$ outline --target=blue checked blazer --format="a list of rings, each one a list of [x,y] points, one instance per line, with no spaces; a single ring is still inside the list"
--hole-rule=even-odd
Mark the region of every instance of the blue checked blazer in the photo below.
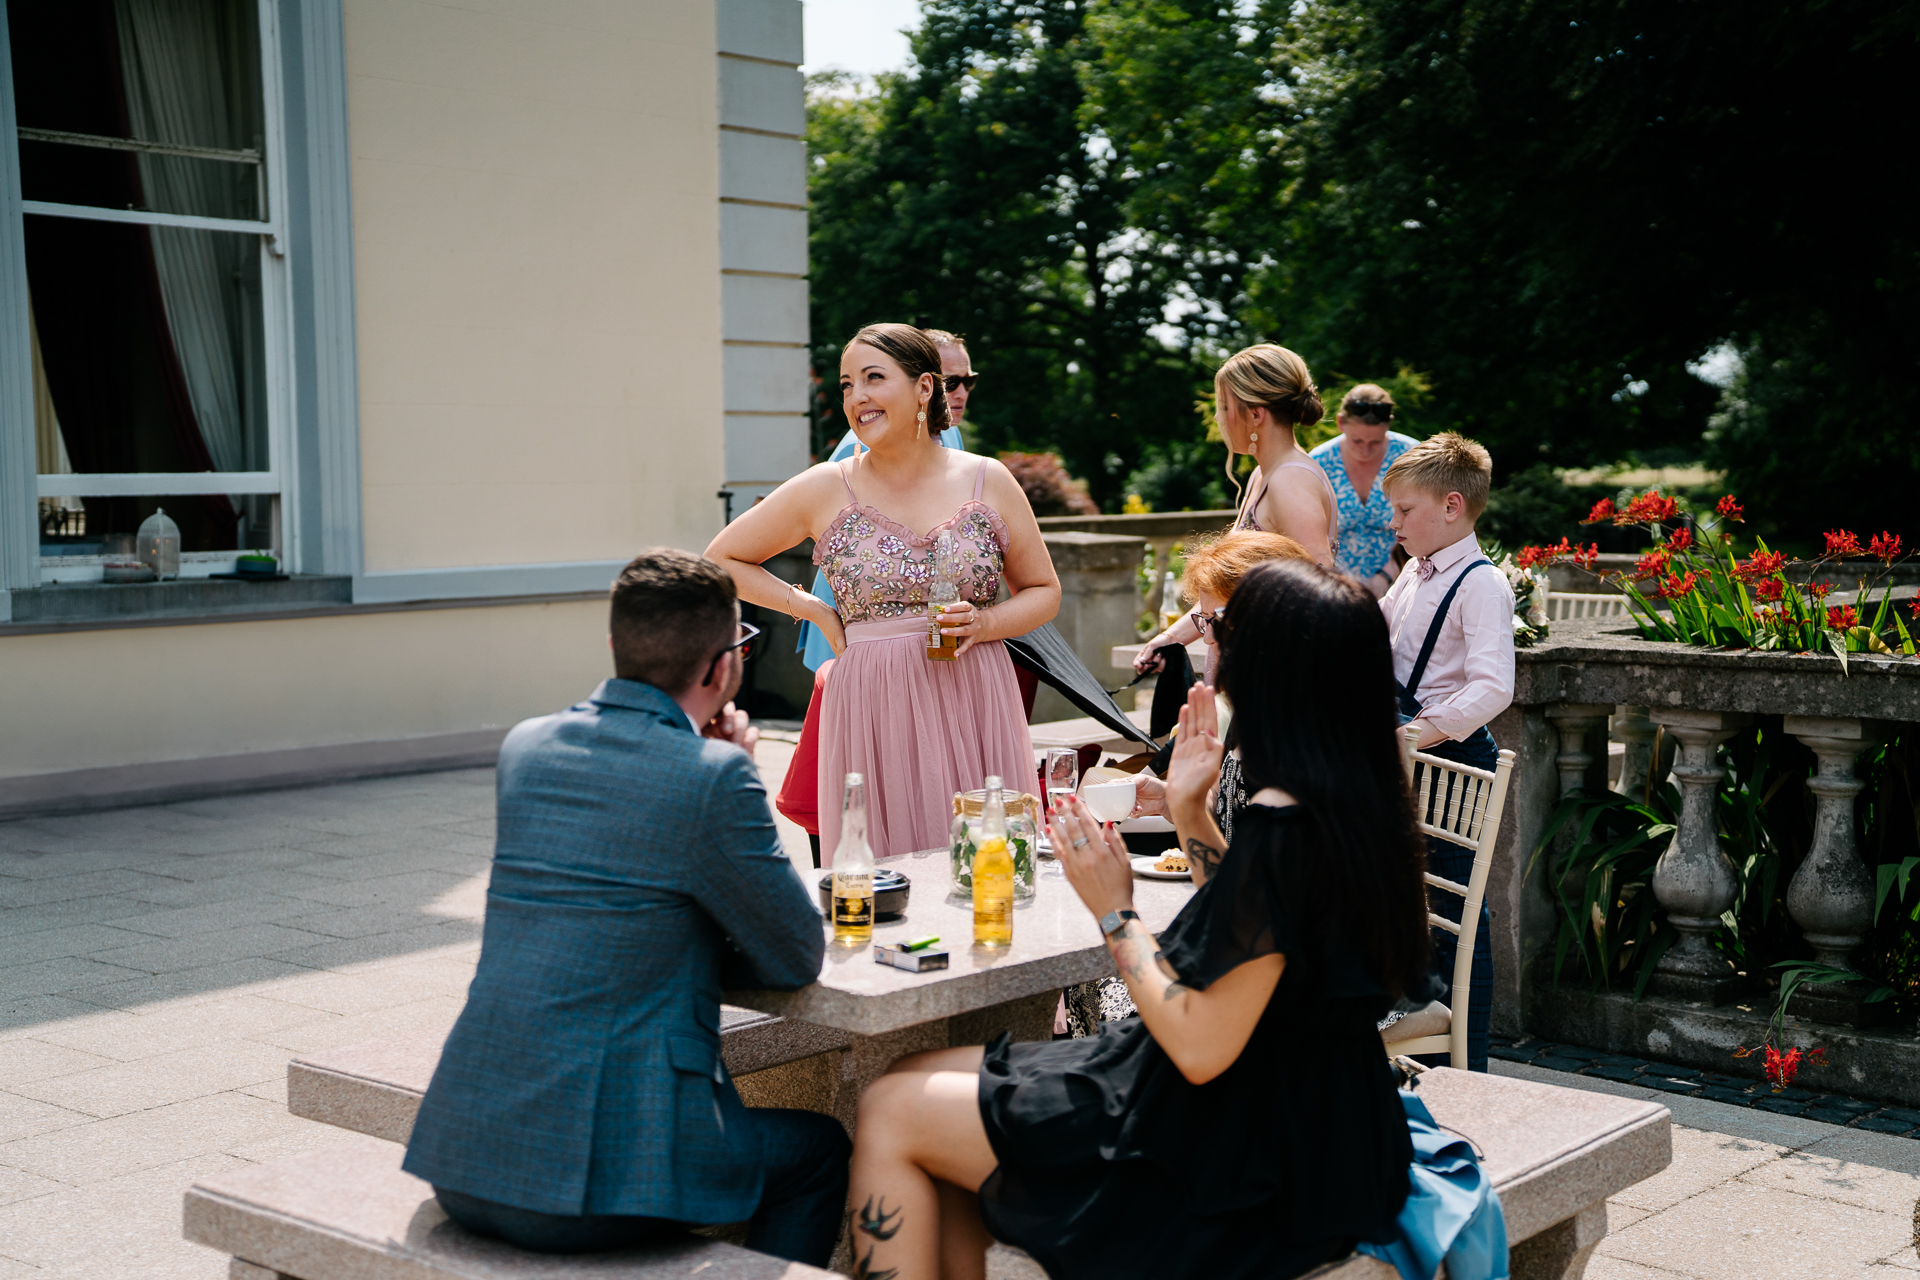
[[[762,1190],[761,1154],[743,1129],[743,1106],[720,1057],[718,1019],[722,983],[791,990],[816,980],[825,947],[821,916],[781,846],[755,765],[740,748],[697,736],[677,704],[653,686],[611,678],[585,703],[516,726],[500,749],[496,843],[478,971],[418,1113],[403,1168],[437,1186],[545,1213],[638,1215],[692,1222],[741,1222],[752,1215]]]

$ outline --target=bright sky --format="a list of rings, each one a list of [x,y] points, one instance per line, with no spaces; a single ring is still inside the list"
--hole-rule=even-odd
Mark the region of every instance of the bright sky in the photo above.
[[[804,0],[805,72],[838,69],[865,75],[904,67],[908,57],[908,41],[902,30],[920,25],[919,0]]]

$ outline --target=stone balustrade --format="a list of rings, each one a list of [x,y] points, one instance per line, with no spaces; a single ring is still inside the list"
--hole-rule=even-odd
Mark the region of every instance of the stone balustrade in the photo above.
[[[1726,739],[1760,721],[1807,744],[1819,763],[1807,784],[1815,815],[1812,843],[1785,891],[1787,912],[1820,962],[1848,968],[1872,921],[1873,879],[1856,846],[1853,802],[1865,784],[1855,775],[1857,759],[1904,723],[1920,722],[1920,660],[1850,655],[1846,674],[1833,656],[1718,651],[1642,640],[1615,620],[1557,622],[1548,641],[1519,652],[1515,704],[1492,725],[1496,737],[1520,756],[1488,896],[1494,915],[1496,986],[1494,1029],[1507,1035],[1533,1034],[1726,1072],[1758,1074],[1757,1060],[1735,1060],[1731,1049],[1761,1042],[1774,996],[1711,945],[1711,935],[1737,897],[1738,875],[1718,842],[1715,794],[1727,775],[1717,756]],[[1608,730],[1626,748],[1615,789],[1637,798],[1669,776],[1682,795],[1675,831],[1655,867],[1651,889],[1678,935],[1659,962],[1645,997],[1590,991],[1584,975],[1554,984],[1546,964],[1558,921],[1535,849],[1560,798],[1577,788],[1604,789]],[[1920,1043],[1911,1027],[1876,1029],[1887,1003],[1866,1004],[1864,984],[1804,987],[1790,1008],[1790,1042],[1826,1045],[1835,1066],[1807,1069],[1814,1088],[1822,1071],[1835,1073],[1830,1085],[1913,1104],[1920,1101]]]

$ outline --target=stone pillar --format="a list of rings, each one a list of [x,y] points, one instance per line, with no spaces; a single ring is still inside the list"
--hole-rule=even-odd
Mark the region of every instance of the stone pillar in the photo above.
[[[1655,767],[1652,747],[1658,730],[1648,717],[1648,707],[1623,704],[1616,711],[1612,724],[1613,736],[1623,742],[1626,746],[1616,792],[1640,800],[1646,793],[1649,772]]]
[[[1680,935],[1659,963],[1652,986],[1660,994],[1715,1004],[1734,998],[1742,985],[1730,962],[1710,945],[1710,935],[1735,897],[1737,874],[1718,844],[1714,797],[1725,771],[1716,760],[1718,745],[1753,719],[1745,713],[1657,709],[1651,710],[1649,719],[1679,741],[1680,759],[1673,771],[1682,791],[1682,808],[1671,843],[1656,865],[1652,885],[1655,897]]]
[[[1097,680],[1108,686],[1119,683],[1111,666],[1111,648],[1136,641],[1136,629],[1143,607],[1137,573],[1144,557],[1145,539],[1138,537],[1076,532],[1045,532],[1042,536],[1062,586],[1062,601],[1054,626]],[[1081,718],[1085,714],[1056,691],[1042,685],[1035,700],[1034,723]]]
[[[1873,880],[1856,852],[1853,800],[1865,785],[1853,773],[1858,754],[1886,740],[1886,730],[1877,723],[1857,718],[1785,716],[1784,729],[1814,750],[1819,764],[1806,785],[1815,797],[1816,810],[1811,845],[1786,894],[1786,906],[1821,964],[1852,969],[1852,957],[1872,925]],[[1821,1020],[1860,1024],[1883,1012],[1883,1007],[1861,1003],[1870,989],[1864,982],[1803,987],[1795,997],[1791,1011]]]

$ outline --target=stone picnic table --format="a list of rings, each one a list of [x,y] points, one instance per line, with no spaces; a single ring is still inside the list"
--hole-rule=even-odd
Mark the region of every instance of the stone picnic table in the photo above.
[[[948,969],[916,974],[877,963],[872,944],[849,948],[829,944],[818,982],[796,991],[738,990],[725,993],[727,1004],[850,1033],[852,1041],[843,1054],[831,1110],[851,1128],[861,1091],[901,1056],[930,1049],[983,1044],[1005,1030],[1017,1040],[1049,1039],[1061,989],[1115,974],[1096,922],[1053,861],[1038,860],[1035,898],[1015,906],[1012,946],[997,951],[972,946],[972,902],[955,891],[948,850],[942,848],[876,860],[876,867],[905,873],[912,886],[904,917],[875,925],[874,945],[937,934],[950,957]],[[1135,906],[1144,925],[1156,934],[1165,928],[1195,891],[1190,881],[1135,877]]]

